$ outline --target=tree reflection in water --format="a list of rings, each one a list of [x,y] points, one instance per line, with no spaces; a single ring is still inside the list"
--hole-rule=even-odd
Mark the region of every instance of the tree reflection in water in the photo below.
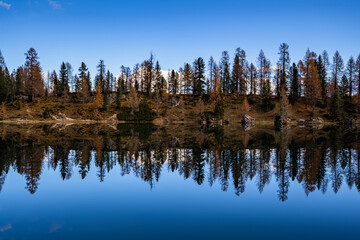
[[[3,128],[0,144],[0,191],[5,183],[7,173],[12,169],[25,177],[27,190],[32,194],[36,192],[43,168],[46,164],[64,180],[70,180],[73,174],[80,174],[82,180],[86,178],[92,164],[96,169],[99,181],[106,181],[106,173],[119,169],[122,176],[132,174],[146,182],[153,188],[156,182],[161,181],[161,171],[167,171],[181,175],[185,179],[193,179],[198,185],[219,183],[223,192],[233,188],[236,195],[240,195],[246,191],[246,186],[249,181],[255,181],[258,190],[261,194],[271,180],[276,181],[278,186],[277,194],[280,201],[286,201],[291,183],[296,182],[301,184],[306,195],[317,190],[325,194],[329,185],[336,194],[345,182],[349,188],[356,187],[360,192],[360,148],[358,132],[345,132],[340,129],[331,128],[322,130],[289,129],[277,132],[267,129],[253,129],[248,132],[224,128],[197,129],[180,126],[164,129],[157,128],[151,125],[119,125],[116,130],[103,126],[73,126],[68,130],[54,129],[48,126],[23,128],[17,127],[7,127],[6,132]]]

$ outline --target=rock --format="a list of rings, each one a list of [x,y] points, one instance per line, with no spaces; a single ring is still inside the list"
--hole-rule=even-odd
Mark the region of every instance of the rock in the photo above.
[[[242,118],[241,122],[244,130],[246,130],[244,131],[250,130],[250,129],[255,127],[255,119],[246,114],[242,117]]]
[[[301,127],[305,127],[306,125],[306,121],[303,119],[299,119],[298,122],[298,126]]]
[[[306,121],[306,126],[313,127],[311,128],[317,129],[321,129],[323,127],[324,123],[323,119],[319,117],[315,118],[314,118],[310,120]]]

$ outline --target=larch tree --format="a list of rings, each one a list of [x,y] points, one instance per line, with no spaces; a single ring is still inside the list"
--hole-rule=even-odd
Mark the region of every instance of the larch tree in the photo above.
[[[61,96],[65,95],[69,93],[69,79],[68,72],[69,74],[66,64],[63,62],[62,62],[59,74],[59,86],[57,90],[57,96]]]
[[[82,84],[83,80],[87,85],[86,89],[88,90],[88,94],[90,93],[91,89],[90,74],[86,65],[83,61],[81,64],[81,65],[78,70],[79,71],[78,76],[80,80],[81,84],[81,88],[84,89],[83,86],[83,82]]]
[[[221,89],[221,83],[220,70],[216,63],[214,63],[213,66],[213,71],[212,69],[213,75],[213,86],[210,93],[210,99],[213,105],[213,107],[215,107],[217,100],[218,102],[221,94],[222,87]]]
[[[341,98],[345,98],[349,97],[350,93],[349,95],[350,90],[349,92],[350,87],[349,80],[346,75],[347,74],[343,74],[341,78],[341,80],[339,88],[339,94]]]
[[[26,59],[25,63],[24,70],[26,74],[25,85],[25,93],[28,97],[31,102],[36,96],[42,96],[44,92],[44,84],[41,73],[41,69],[38,55],[35,49],[31,47],[27,53],[25,53]]]
[[[304,86],[304,95],[306,100],[306,104],[311,106],[312,108],[312,114],[316,113],[315,112],[315,107],[316,103],[320,98],[321,100],[321,83],[317,68],[316,61],[316,54],[308,49],[305,56],[304,61],[302,72],[304,73],[304,80],[303,78]]]
[[[360,53],[359,56],[357,58],[355,66],[356,75],[356,79],[358,87],[357,92],[358,96],[360,96]]]
[[[100,84],[99,82],[96,87],[96,89],[94,103],[95,108],[101,108],[103,105],[103,96]]]

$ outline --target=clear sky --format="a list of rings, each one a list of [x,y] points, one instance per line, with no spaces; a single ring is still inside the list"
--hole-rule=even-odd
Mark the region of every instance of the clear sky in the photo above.
[[[331,58],[337,49],[346,62],[351,55],[357,57],[360,52],[360,0],[351,1],[343,0],[279,1],[241,0],[235,1],[192,0],[176,1],[154,0],[149,1],[135,0],[120,1],[66,0],[0,0],[0,47],[8,66],[11,70],[24,63],[25,59],[24,53],[32,46],[38,51],[43,71],[52,70],[59,70],[62,61],[69,61],[76,70],[82,61],[86,63],[94,76],[98,59],[104,59],[106,65],[116,76],[122,64],[131,67],[147,58],[152,50],[164,70],[177,69],[186,62],[191,62],[200,55],[207,62],[211,55],[218,61],[223,50],[228,50],[232,59],[236,47],[245,48],[249,62],[255,62],[261,48],[274,65],[278,58],[277,54],[280,43],[285,42],[289,44],[291,60],[296,62],[303,57],[307,48],[320,54],[326,48]]]

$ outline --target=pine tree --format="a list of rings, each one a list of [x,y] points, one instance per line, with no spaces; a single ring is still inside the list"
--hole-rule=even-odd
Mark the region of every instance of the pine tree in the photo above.
[[[15,83],[15,95],[19,96],[20,95],[23,93],[23,78],[24,72],[22,67],[19,67],[16,72]]]
[[[193,87],[193,94],[199,96],[203,94],[204,93],[205,77],[205,65],[204,60],[200,57],[194,61],[194,68]]]
[[[68,71],[66,66],[64,62],[62,62],[61,68],[59,74],[59,86],[57,94],[59,96],[63,96],[65,94],[69,93],[69,80]]]
[[[178,90],[179,81],[179,77],[178,73],[176,73],[173,69],[170,73],[169,71],[169,78],[168,76],[169,86],[169,93],[172,94],[177,94]]]
[[[333,84],[336,90],[337,88],[338,90],[338,84],[341,79],[343,72],[343,68],[344,68],[343,64],[343,60],[338,51],[336,51],[333,58],[332,71]]]
[[[220,61],[220,73],[223,92],[229,93],[230,91],[230,68],[229,59],[229,55],[227,51],[223,51],[222,53],[222,57]]]
[[[239,58],[239,66],[240,64],[239,71],[239,87],[238,91],[242,94],[246,94],[247,92],[247,77],[248,63],[246,59],[246,54],[244,50],[240,48],[237,48],[235,53]]]
[[[321,95],[324,102],[326,103],[327,95],[327,81],[326,83],[327,74],[324,62],[323,61],[321,55],[320,55],[317,60],[316,63],[317,68],[319,77],[321,82]]]
[[[360,96],[360,53],[359,56],[357,58],[355,66],[356,75],[358,87],[357,92],[359,98]]]
[[[3,56],[1,50],[0,51],[0,68],[2,68],[3,72],[5,70],[6,66],[6,64]]]
[[[249,71],[249,76],[248,78],[250,82],[250,95],[256,95],[257,91],[257,70],[253,63],[251,63],[249,67],[248,73]]]
[[[346,72],[349,84],[349,97],[351,100],[353,93],[353,87],[355,79],[356,63],[353,57],[351,56],[347,63],[346,70]]]
[[[292,66],[290,69],[291,78],[290,89],[290,101],[293,106],[300,96],[299,82],[300,78],[299,72],[297,67],[295,63],[294,62]]]
[[[240,81],[241,69],[239,56],[236,54],[234,58],[233,68],[232,71],[232,81],[230,89],[230,92],[233,93],[238,92],[239,90]],[[243,89],[243,86],[240,88]]]
[[[155,77],[155,84],[154,89],[156,93],[161,95],[164,88],[165,80],[162,74],[161,68],[159,63],[160,62],[156,61],[155,68],[154,79]]]
[[[106,74],[104,85],[103,94],[103,108],[106,109],[107,109],[108,103],[109,105],[110,85],[111,79],[112,77],[110,71],[108,70]]]
[[[279,57],[278,66],[280,66],[280,72],[279,76],[280,80],[280,89],[284,87],[285,89],[285,91],[287,91],[288,79],[289,74],[290,62],[289,48],[288,44],[284,43],[282,43],[279,48],[279,53],[278,51]]]
[[[208,76],[206,85],[207,89],[207,93],[210,93],[212,88],[213,88],[214,84],[213,83],[213,70],[215,62],[212,56],[211,56],[208,63],[209,74],[209,78]]]
[[[78,70],[79,71],[78,76],[81,82],[85,81],[87,85],[86,89],[88,89],[88,93],[90,93],[91,89],[90,76],[90,72],[89,72],[87,67],[85,63],[83,62],[82,61],[81,65]],[[80,87],[83,89],[84,89],[84,86]]]
[[[341,83],[339,87],[339,93],[341,98],[345,98],[350,96],[349,95],[350,90],[349,92],[350,87],[349,85],[349,81],[346,75],[344,73],[341,79]]]
[[[185,94],[189,94],[191,92],[193,79],[193,75],[191,69],[191,67],[187,62],[184,66],[183,81],[184,85],[183,83],[184,92]]]

